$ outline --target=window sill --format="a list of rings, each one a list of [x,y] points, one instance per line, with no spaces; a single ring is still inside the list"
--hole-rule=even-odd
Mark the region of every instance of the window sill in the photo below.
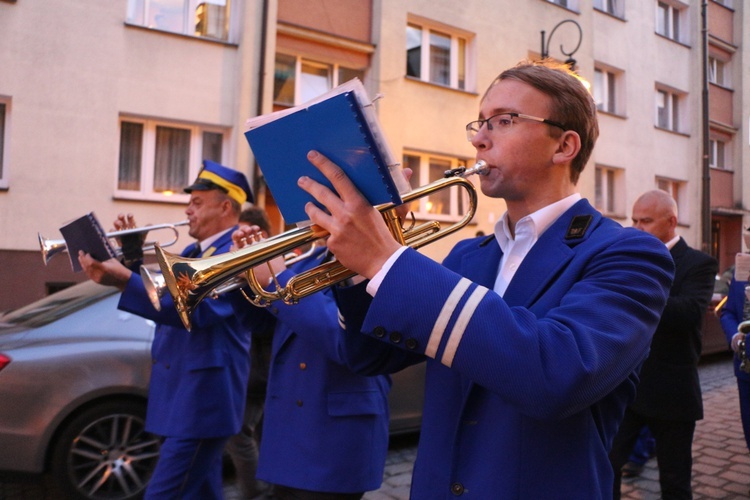
[[[620,119],[625,120],[627,119],[627,116],[616,112],[612,112],[604,110],[598,109],[597,110],[598,114],[609,116]]]
[[[690,137],[690,134],[685,133],[665,128],[661,127],[657,125],[654,125],[654,128],[657,130],[677,135],[688,138]]]
[[[468,95],[475,97],[479,94],[475,91],[471,91],[452,87],[423,80],[422,79],[406,75],[405,78],[408,81],[414,82],[418,84],[421,84],[437,88],[455,92],[466,95]]]
[[[126,21],[124,25],[129,28],[175,37],[192,40],[211,43],[221,45],[238,48],[240,46],[236,43],[232,43],[228,41],[213,39],[215,38],[197,36],[164,30],[131,23]]]
[[[596,7],[594,7],[594,11],[605,15],[619,21],[626,22],[626,19],[622,16],[606,11]]]
[[[692,48],[691,47],[690,45],[681,41],[677,40],[674,39],[662,34],[655,32],[656,33],[654,34],[663,39],[676,44],[684,47],[688,49]]]
[[[113,195],[113,200],[120,201],[127,201],[146,202],[162,204],[183,205],[187,205],[189,202],[189,196],[185,194],[177,194],[172,196],[158,195],[151,195],[151,196],[138,192],[128,193],[118,192]]]

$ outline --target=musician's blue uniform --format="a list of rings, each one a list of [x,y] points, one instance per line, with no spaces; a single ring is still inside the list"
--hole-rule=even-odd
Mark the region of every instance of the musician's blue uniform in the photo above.
[[[368,346],[380,347],[380,343],[355,333],[347,340],[340,325],[348,318],[340,318],[332,293],[329,289],[301,299],[297,305],[287,305],[277,300],[266,311],[247,304],[243,308],[256,317],[276,318],[272,355],[264,413],[263,429],[257,477],[272,484],[319,492],[356,493],[377,489],[381,484],[387,451],[389,414],[387,397],[391,383],[387,375],[367,377],[355,374],[347,365],[358,358],[369,357]],[[327,254],[324,248],[278,275],[278,280],[282,286],[295,274],[320,264]],[[343,342],[349,343],[349,357],[344,355]],[[349,326],[359,332],[359,325]]]
[[[738,332],[738,326],[745,318],[745,288],[749,282],[744,280],[738,280],[735,274],[730,286],[725,305],[721,312],[720,321],[728,343],[731,344],[732,337]],[[739,369],[740,362],[739,357],[734,356],[734,372],[737,379],[740,408],[743,429],[747,447],[750,449],[750,374]],[[746,354],[750,345],[750,340],[746,344]]]
[[[673,275],[673,262],[663,243],[645,233],[605,219],[583,199],[566,212],[546,230],[526,256],[502,298],[493,291],[502,252],[492,236],[461,241],[441,265],[409,249],[396,260],[373,299],[363,325],[363,331],[383,342],[379,355],[373,354],[368,369],[394,371],[427,355],[427,375],[422,429],[412,484],[412,499],[489,498],[518,499],[565,498],[578,499],[611,498],[613,477],[607,453],[627,405],[634,399],[638,370],[647,355],[652,336],[666,302]]]
[[[166,293],[161,299],[161,311],[157,312],[149,300],[140,275],[134,271],[118,304],[121,309],[152,320],[157,323],[152,349],[153,360],[146,421],[147,431],[167,438],[161,454],[169,453],[171,460],[160,460],[159,465],[176,463],[174,456],[187,455],[186,459],[195,460],[196,466],[190,468],[189,476],[158,468],[147,490],[150,496],[158,496],[162,484],[184,484],[184,494],[179,498],[222,498],[221,470],[221,454],[225,441],[239,430],[244,409],[249,368],[248,352],[250,345],[249,328],[242,323],[243,317],[235,312],[233,300],[245,300],[236,293],[226,294],[217,299],[207,299],[201,302],[192,318],[191,332],[187,331],[179,318],[170,295]],[[231,245],[231,234],[235,226],[217,239],[211,248],[204,251],[200,256],[210,253],[225,253]],[[186,248],[182,255],[190,255],[195,247],[195,243]]]

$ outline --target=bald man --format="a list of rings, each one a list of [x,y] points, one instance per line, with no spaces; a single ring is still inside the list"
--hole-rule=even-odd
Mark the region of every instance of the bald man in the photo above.
[[[610,455],[615,477],[613,488],[613,498],[620,499],[621,469],[625,464],[642,427],[648,425],[655,439],[662,499],[691,499],[692,442],[696,421],[703,418],[703,406],[697,367],[701,350],[701,331],[702,321],[712,295],[718,264],[714,258],[689,247],[677,233],[678,211],[674,199],[664,191],[654,190],[642,194],[634,204],[632,212],[633,226],[656,237],[667,246],[675,262],[675,275],[666,307],[652,340],[650,353],[641,370],[636,399],[626,410],[624,419],[614,440]]]

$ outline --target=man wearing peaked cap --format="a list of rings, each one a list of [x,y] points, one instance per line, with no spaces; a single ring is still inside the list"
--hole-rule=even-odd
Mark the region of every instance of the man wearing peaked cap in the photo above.
[[[147,487],[145,498],[222,499],[222,450],[229,437],[237,433],[242,422],[249,371],[250,323],[248,317],[234,312],[243,309],[233,302],[245,300],[237,293],[226,293],[216,299],[201,302],[194,313],[190,333],[184,328],[169,293],[161,298],[161,310],[157,311],[151,304],[136,266],[127,267],[114,258],[100,263],[87,254],[81,254],[79,260],[90,278],[100,283],[116,286],[123,291],[118,308],[154,321],[157,325],[152,346],[152,367],[146,421],[146,430],[164,438],[157,467]],[[197,240],[183,251],[182,256],[204,257],[229,251],[243,204],[254,199],[248,182],[242,173],[207,160],[195,182],[184,190],[191,195],[185,212],[190,224],[189,235]],[[133,215],[120,215],[114,224],[117,230],[136,226]]]
[[[209,160],[204,160],[203,167],[194,183],[183,190],[187,193],[192,193],[192,191],[202,191],[214,189],[218,189],[225,192],[229,197],[235,200],[241,205],[246,202],[254,203],[253,194],[246,178],[242,173]]]

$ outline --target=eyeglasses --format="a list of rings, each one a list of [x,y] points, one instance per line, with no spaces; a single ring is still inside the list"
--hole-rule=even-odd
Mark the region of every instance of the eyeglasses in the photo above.
[[[479,131],[484,124],[487,124],[488,130],[491,131],[496,130],[500,133],[510,130],[513,124],[515,119],[523,119],[541,123],[545,123],[559,128],[564,131],[567,130],[565,126],[557,122],[546,119],[524,114],[511,112],[497,114],[483,120],[478,120],[470,122],[466,126],[467,139],[471,141]]]

